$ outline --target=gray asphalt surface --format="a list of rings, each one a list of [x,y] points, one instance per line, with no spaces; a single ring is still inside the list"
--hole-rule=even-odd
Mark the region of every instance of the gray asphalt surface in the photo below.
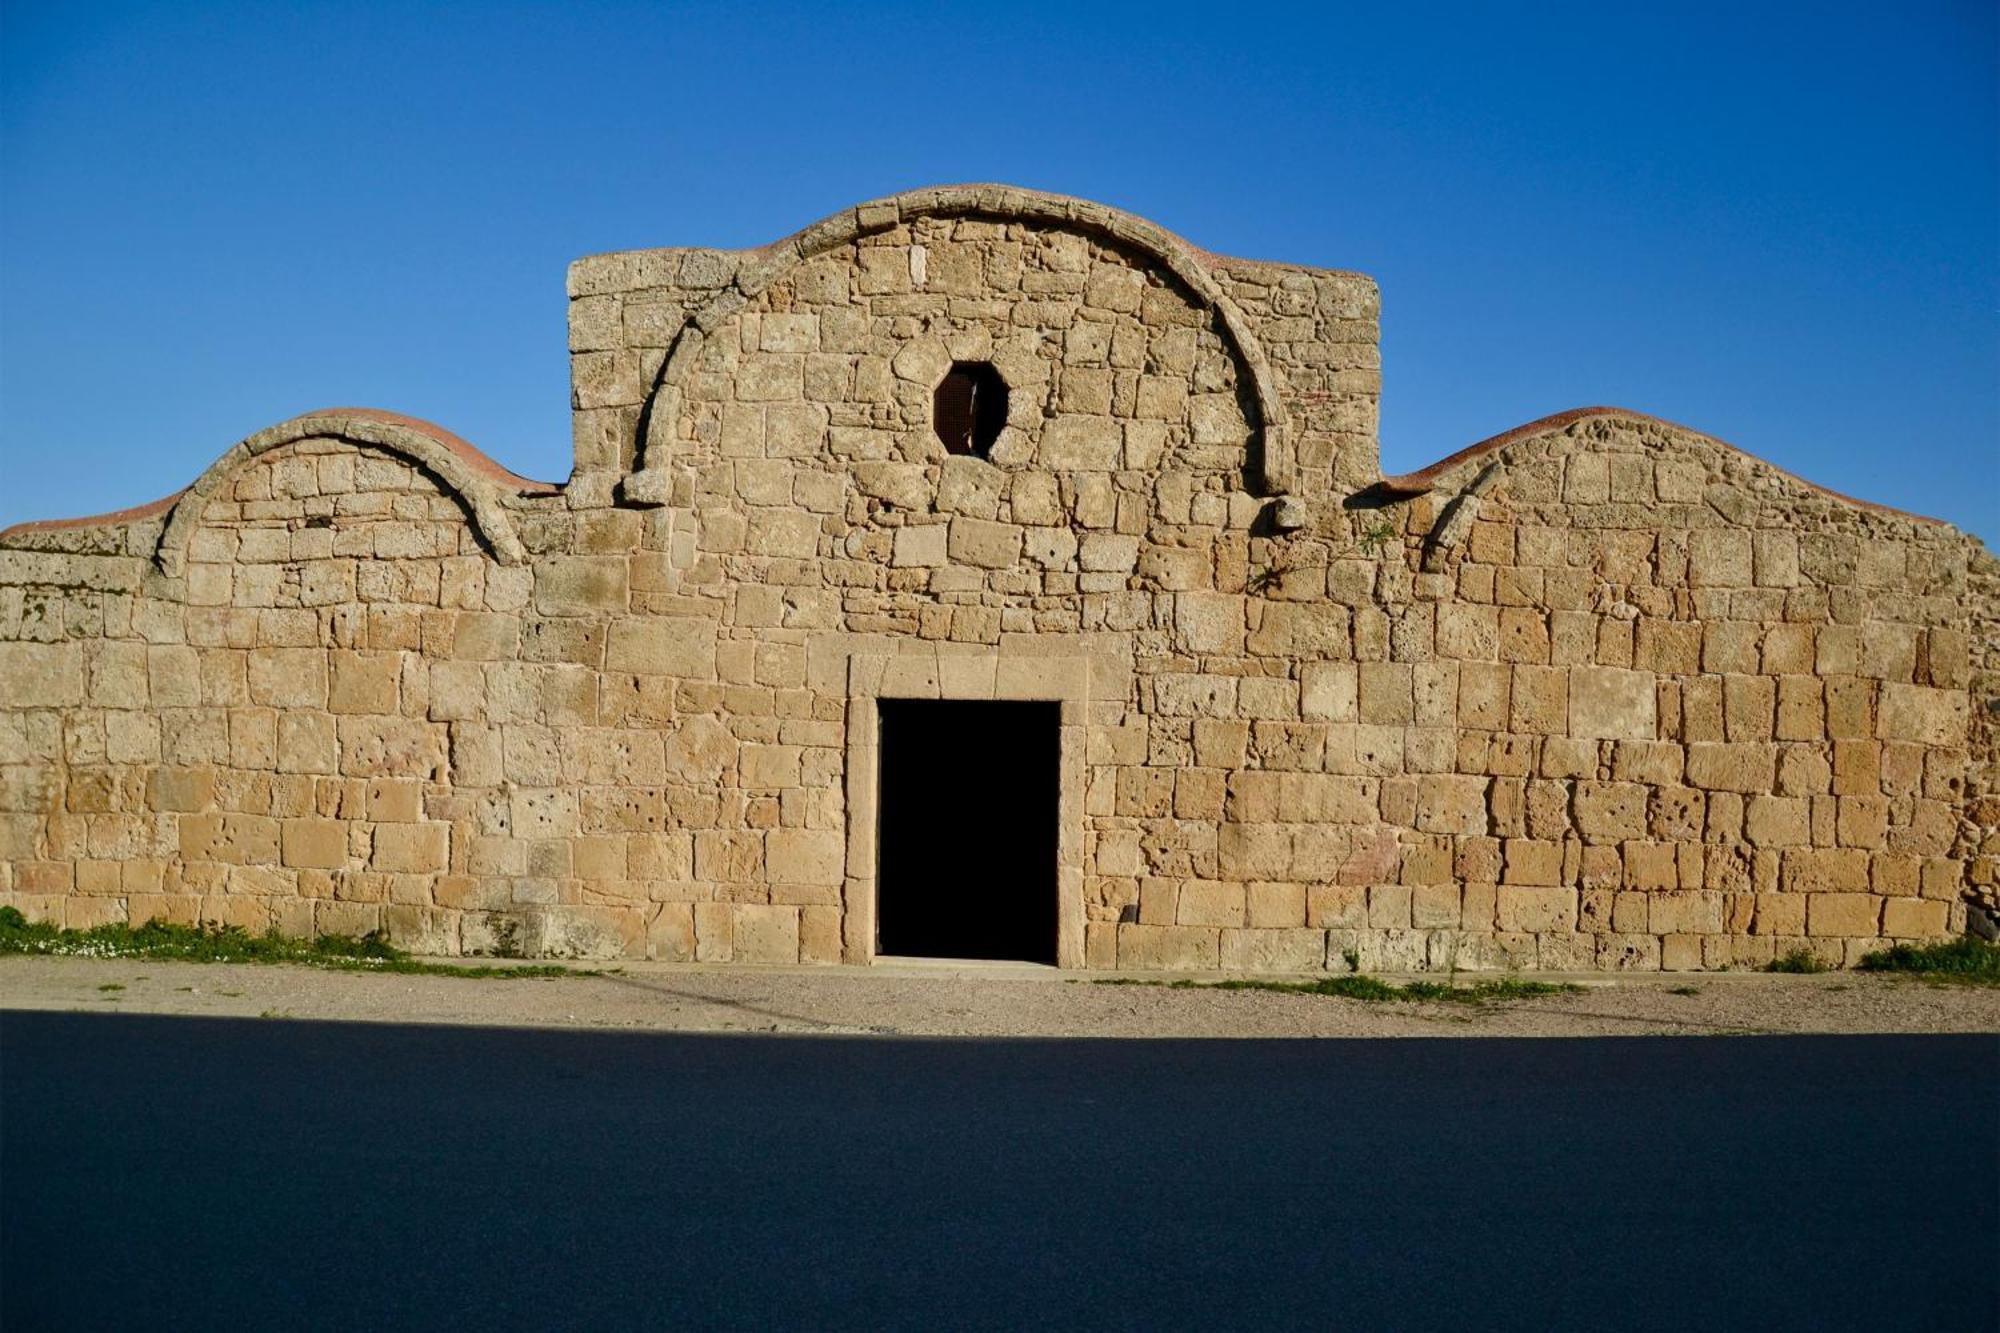
[[[0,1313],[7,1329],[494,1328],[1846,1328],[1992,1329],[2000,1318],[2000,1037],[1344,1041],[1027,1041],[645,1035],[11,1012],[0,1021]]]

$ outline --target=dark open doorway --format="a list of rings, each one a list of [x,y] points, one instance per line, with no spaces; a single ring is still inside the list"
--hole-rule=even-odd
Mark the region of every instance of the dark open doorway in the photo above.
[[[1060,704],[1039,702],[881,700],[880,770],[877,913],[878,953],[891,955],[1019,960],[1053,964],[1056,960]]]

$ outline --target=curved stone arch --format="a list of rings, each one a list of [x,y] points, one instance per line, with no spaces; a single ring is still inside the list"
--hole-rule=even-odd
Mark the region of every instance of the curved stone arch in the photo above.
[[[502,493],[552,494],[559,488],[513,474],[447,430],[416,419],[365,409],[336,409],[300,416],[264,429],[233,446],[175,499],[155,555],[160,569],[170,577],[184,574],[188,546],[201,521],[207,500],[231,474],[272,450],[307,439],[335,439],[396,454],[422,467],[464,506],[473,525],[500,565],[522,565],[527,556],[506,511]]]
[[[670,495],[671,428],[680,415],[684,383],[696,365],[705,340],[741,312],[767,288],[808,260],[919,217],[982,216],[1047,224],[1109,238],[1159,264],[1216,315],[1251,385],[1262,435],[1260,480],[1267,493],[1281,496],[1291,488],[1294,466],[1289,426],[1275,374],[1246,317],[1208,271],[1196,249],[1164,228],[1116,208],[1069,197],[1000,186],[954,186],[911,191],[846,208],[756,253],[739,269],[735,279],[687,322],[669,351],[644,408],[638,469],[626,479],[622,494],[633,503],[662,504]]]
[[[1724,440],[1645,413],[1612,407],[1585,407],[1556,414],[1523,425],[1471,445],[1419,471],[1383,479],[1376,491],[1386,499],[1407,499],[1431,493],[1447,497],[1424,541],[1423,568],[1434,572],[1468,532],[1480,509],[1483,496],[1502,479],[1517,447],[1549,439],[1570,439],[1570,452],[1590,449],[1592,441],[1572,435],[1572,428],[1592,421],[1606,421],[1662,431],[1748,461],[1774,484],[1795,488],[1799,493],[1842,504],[1880,520],[1922,527],[1946,526],[1943,521],[1855,498],[1808,481]]]

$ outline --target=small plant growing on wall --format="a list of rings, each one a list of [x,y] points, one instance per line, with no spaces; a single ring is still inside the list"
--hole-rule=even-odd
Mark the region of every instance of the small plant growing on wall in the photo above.
[[[1272,566],[1252,572],[1247,581],[1248,590],[1254,593],[1263,594],[1278,586],[1290,568],[1282,566]]]
[[[1385,520],[1377,524],[1362,534],[1357,543],[1360,551],[1369,556],[1378,556],[1396,536],[1394,526]]]

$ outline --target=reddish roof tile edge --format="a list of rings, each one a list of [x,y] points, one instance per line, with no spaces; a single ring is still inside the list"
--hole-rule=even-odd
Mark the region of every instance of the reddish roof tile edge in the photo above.
[[[1850,496],[1805,479],[1720,438],[1647,413],[1609,406],[1590,406],[1567,410],[1521,425],[1471,445],[1414,472],[1382,477],[1378,490],[1393,496],[1412,497],[1430,493],[1440,476],[1457,465],[1496,452],[1527,439],[1555,432],[1583,420],[1595,418],[1621,418],[1670,428],[1752,459],[1799,485],[1864,510],[1927,523],[1946,525],[1946,520],[1899,509]]]
[[[292,420],[321,417],[348,417],[401,426],[422,433],[451,452],[478,475],[523,495],[551,495],[560,493],[562,486],[525,477],[511,471],[454,433],[429,421],[379,409],[357,408],[330,408],[302,414]],[[20,534],[128,524],[167,513],[190,489],[185,486],[167,496],[129,508],[88,516],[26,521],[0,529],[0,543]]]
[[[0,541],[21,533],[128,524],[166,513],[190,489],[185,487],[169,495],[137,506],[95,515],[54,519],[24,521],[0,530]]]
[[[528,478],[507,468],[453,432],[426,420],[380,409],[341,407],[306,413],[302,417],[350,417],[403,426],[426,435],[455,454],[473,470],[487,479],[522,494],[551,495],[562,492],[562,484]]]
[[[1170,237],[1191,256],[1207,268],[1234,265],[1331,275],[1374,282],[1372,275],[1357,270],[1329,268],[1292,262],[1226,255],[1197,246],[1181,234],[1137,214],[1127,214]],[[881,197],[886,200],[898,200],[930,191],[1005,190],[1050,200],[1109,208],[1113,206],[1070,194],[996,182],[960,182],[920,187]],[[697,251],[748,256],[761,256],[781,248],[800,233],[795,232],[761,245],[736,247],[722,246],[670,246],[596,252],[580,258],[590,259],[619,254],[671,251]]]

